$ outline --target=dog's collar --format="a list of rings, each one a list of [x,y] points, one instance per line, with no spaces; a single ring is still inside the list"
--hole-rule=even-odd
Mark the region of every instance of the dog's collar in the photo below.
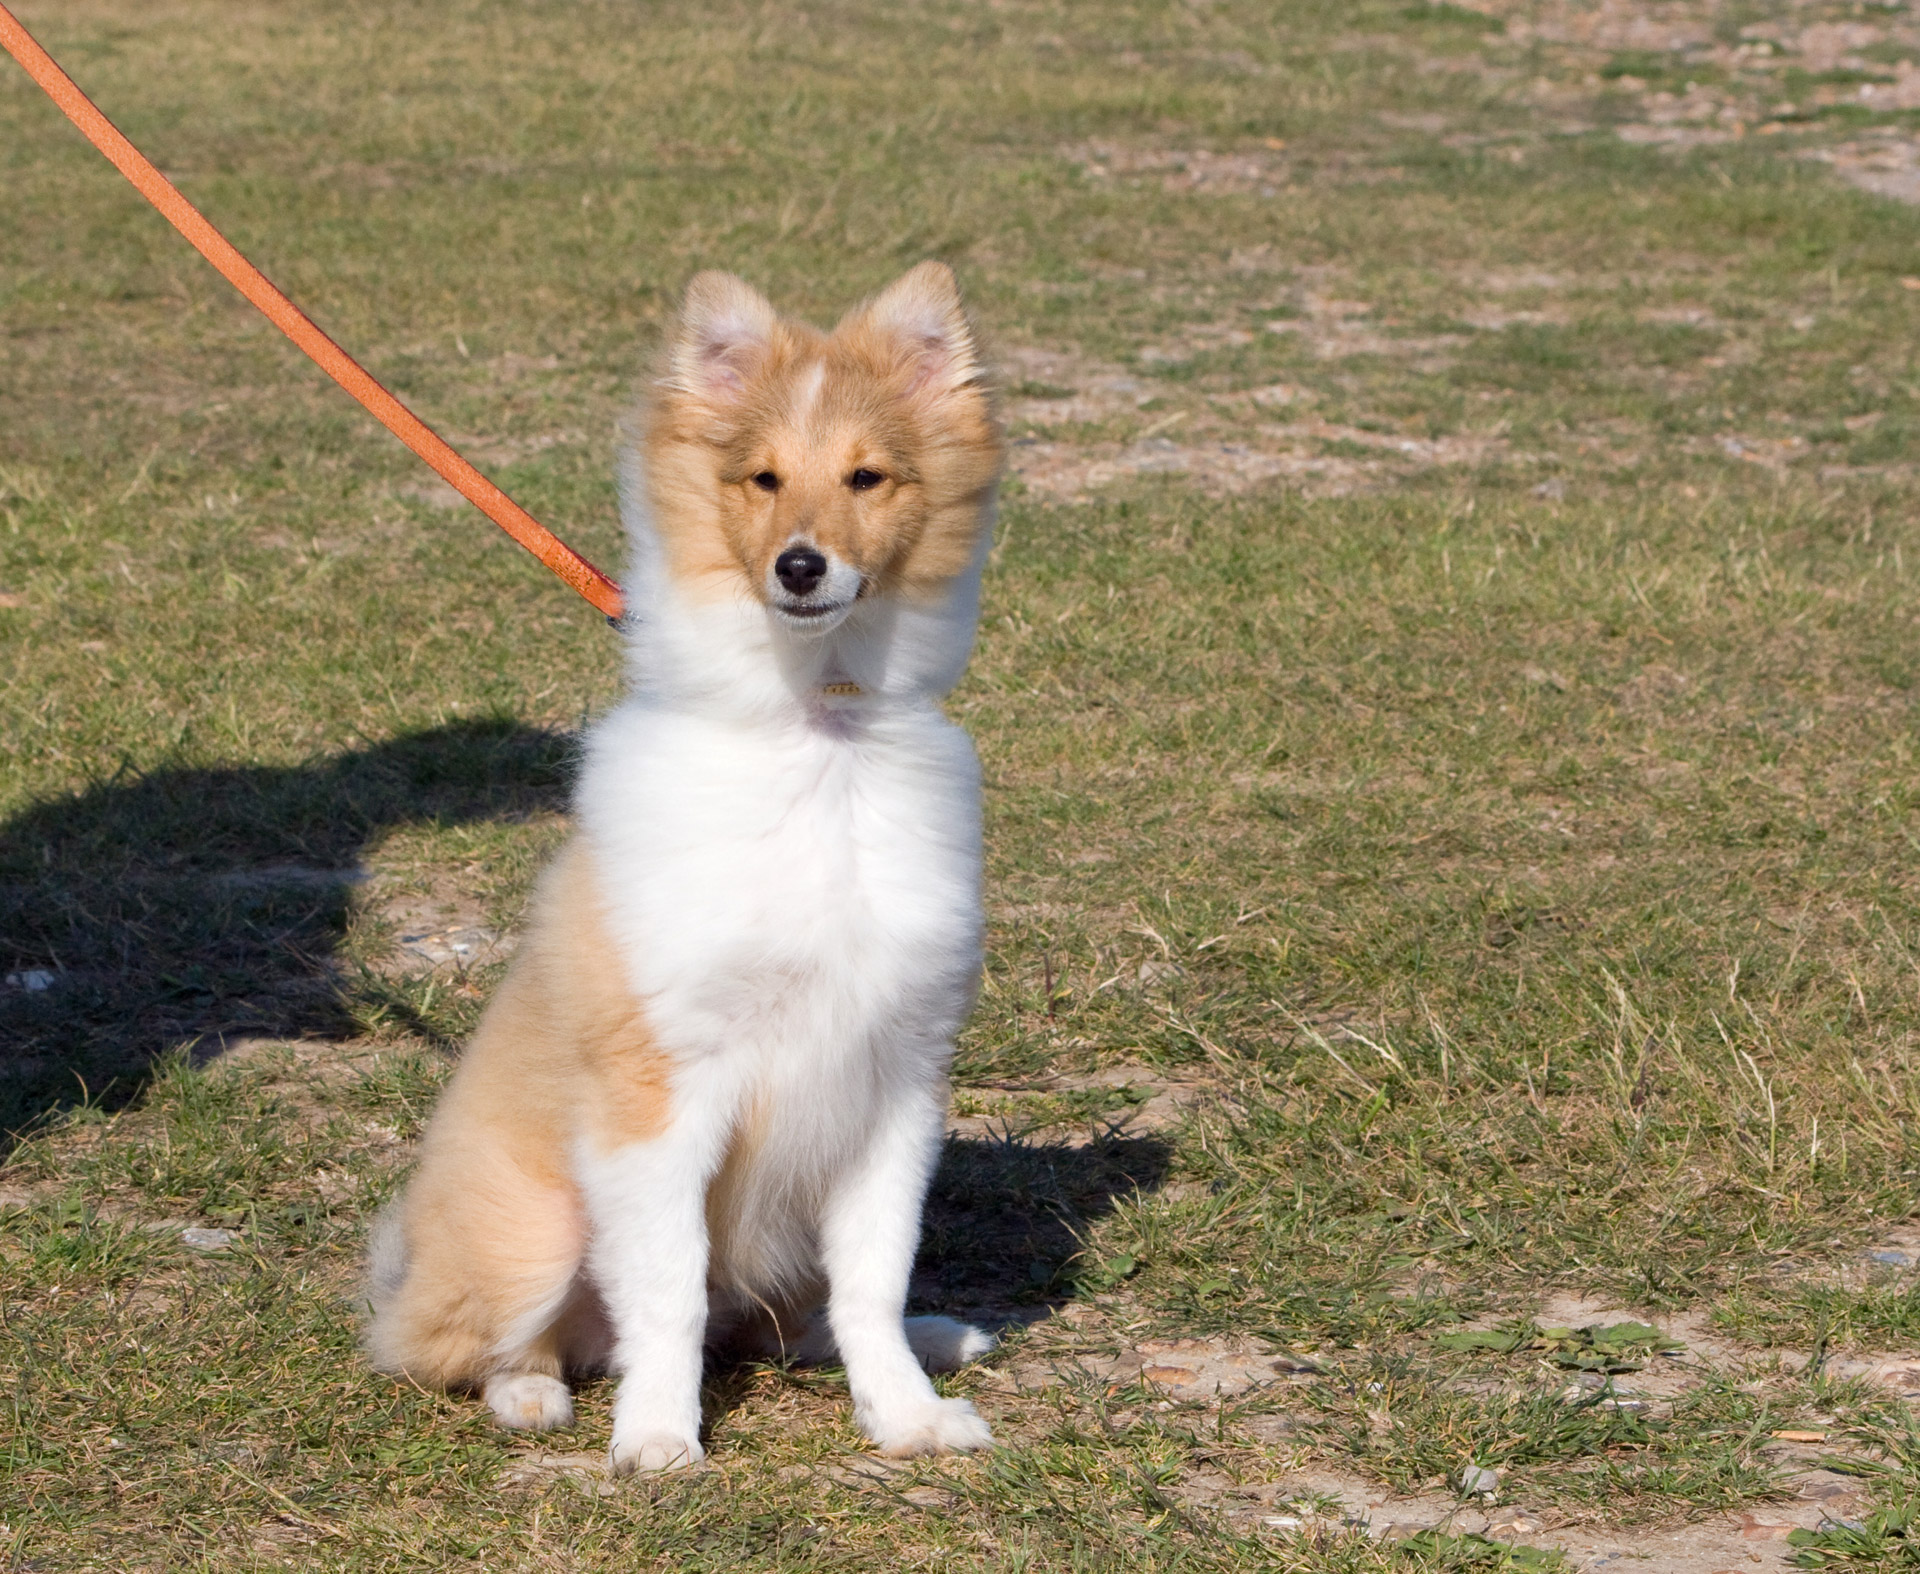
[[[863,697],[867,691],[856,682],[842,680],[823,684],[819,691],[824,695],[834,697]]]

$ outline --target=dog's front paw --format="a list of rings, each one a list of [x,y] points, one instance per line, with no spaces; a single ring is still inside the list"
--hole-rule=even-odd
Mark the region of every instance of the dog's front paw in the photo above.
[[[704,1459],[704,1451],[697,1439],[663,1433],[627,1437],[615,1437],[610,1450],[610,1467],[614,1476],[623,1477],[636,1474],[651,1474],[689,1468]]]
[[[522,1373],[492,1376],[484,1385],[483,1397],[502,1425],[515,1430],[544,1431],[572,1426],[574,1411],[570,1392],[564,1382],[552,1376]]]
[[[988,1425],[967,1399],[934,1399],[884,1416],[866,1415],[861,1417],[863,1429],[881,1454],[895,1459],[984,1449],[996,1446]]]

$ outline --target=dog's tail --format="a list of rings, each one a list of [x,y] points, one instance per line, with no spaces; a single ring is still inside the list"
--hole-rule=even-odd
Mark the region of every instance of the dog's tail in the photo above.
[[[390,1202],[377,1217],[370,1235],[361,1308],[366,1318],[362,1331],[363,1343],[376,1370],[400,1371],[394,1340],[393,1313],[408,1275],[410,1256],[405,1233],[403,1197]]]
[[[366,1299],[376,1319],[397,1297],[406,1279],[409,1263],[401,1200],[396,1199],[381,1212],[371,1231],[367,1262]]]

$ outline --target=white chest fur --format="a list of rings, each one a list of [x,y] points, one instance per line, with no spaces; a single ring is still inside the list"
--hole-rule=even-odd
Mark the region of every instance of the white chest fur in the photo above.
[[[600,862],[609,929],[658,1042],[675,1063],[676,1097],[731,1111],[728,1123],[754,1137],[733,1144],[725,1217],[716,1219],[709,1276],[721,1303],[742,1304],[804,1284],[815,1271],[820,1206],[844,1172],[904,1110],[936,1099],[953,1038],[971,1001],[980,961],[980,817],[977,767],[968,738],[927,704],[791,716],[775,725],[714,722],[633,700],[597,729],[579,797],[584,828]]]
[[[713,1057],[745,1061],[743,1075],[783,1080],[782,1069],[837,1079],[866,1060],[876,1073],[925,1074],[917,1062],[948,1043],[971,996],[980,947],[980,820],[977,767],[966,736],[925,703],[826,714],[716,720],[660,707],[640,696],[596,728],[580,795],[581,818],[600,865],[610,927],[661,1045],[680,1062]]]

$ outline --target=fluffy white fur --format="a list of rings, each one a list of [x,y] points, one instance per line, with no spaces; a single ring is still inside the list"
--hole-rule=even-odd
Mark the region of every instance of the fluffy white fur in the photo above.
[[[511,974],[428,1132],[420,1176],[375,1240],[371,1345],[379,1364],[453,1386],[477,1386],[504,1425],[539,1430],[572,1422],[565,1372],[602,1364],[619,1373],[611,1456],[618,1471],[667,1469],[699,1460],[703,1348],[776,1307],[794,1355],[844,1361],[860,1427],[881,1450],[900,1455],[986,1447],[992,1436],[969,1402],[938,1397],[925,1370],[952,1368],[991,1347],[984,1333],[947,1318],[902,1318],[924,1199],[943,1136],[947,1066],[982,964],[979,770],[969,741],[937,705],[963,671],[973,639],[999,441],[983,402],[973,418],[979,478],[966,489],[957,564],[900,588],[815,530],[826,563],[813,616],[756,558],[739,583],[716,595],[714,574],[692,575],[648,510],[653,488],[636,451],[622,480],[629,536],[628,697],[590,731],[577,798],[580,848],[613,976],[544,985],[563,971],[530,936],[524,987]],[[564,1044],[528,1059],[511,1039],[556,990],[593,988],[631,1002],[659,1088],[657,1126],[608,1124],[566,1091],[546,1128],[566,1133],[551,1167],[519,1136],[513,1077],[528,1091],[570,1052]],[[891,397],[938,440],[939,405],[979,377],[949,275],[923,267],[869,308],[851,357],[853,386],[899,344]],[[665,385],[721,402],[745,398],[762,380],[776,318],[743,284],[698,280]],[[806,431],[825,375],[803,359],[841,343],[815,335],[797,344],[791,429]],[[545,898],[563,960],[575,914],[557,869]],[[578,1088],[607,1087],[605,1067],[576,1074]],[[734,481],[742,509],[766,502]]]
[[[823,1268],[829,1287],[828,1319],[865,1433],[882,1448],[907,1453],[984,1446],[990,1434],[969,1403],[936,1397],[901,1320],[924,1194],[941,1144],[951,1043],[971,1003],[982,955],[979,772],[969,740],[935,705],[962,672],[974,636],[979,558],[935,605],[862,601],[831,631],[789,628],[756,602],[689,602],[669,574],[638,570],[629,638],[632,695],[592,731],[577,802],[581,825],[608,872],[609,923],[655,1031],[675,1057],[674,1128],[664,1137],[579,1166],[593,1221],[593,1271],[612,1312],[617,1368],[646,1375],[623,1383],[615,1411],[614,1458],[647,1468],[698,1457],[698,1374],[709,1305],[722,1323]],[[738,1192],[725,1256],[709,1262],[704,1197],[737,1121],[758,1109],[766,1133]],[[639,484],[625,488],[636,566],[660,562]],[[949,1358],[978,1353],[987,1341],[962,1335]],[[859,684],[861,696],[824,695],[838,681]]]

